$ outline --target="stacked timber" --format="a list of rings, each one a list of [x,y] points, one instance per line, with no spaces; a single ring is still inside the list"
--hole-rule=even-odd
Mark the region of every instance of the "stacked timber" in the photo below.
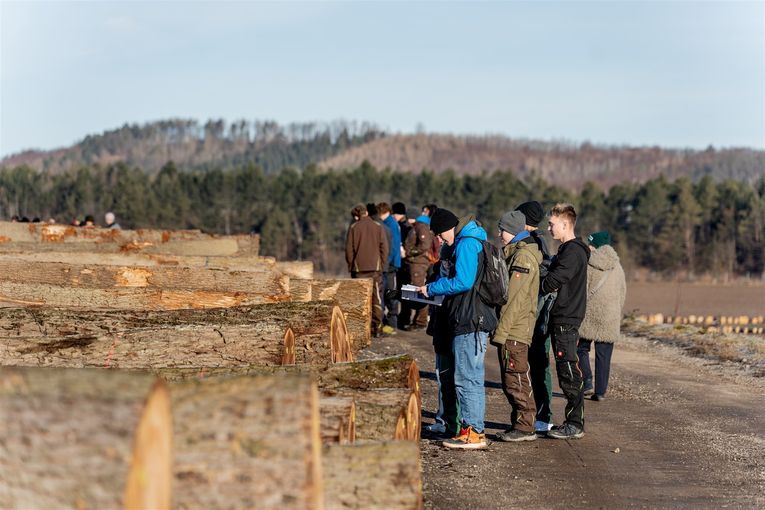
[[[256,256],[259,250],[259,235],[214,236],[197,230],[123,230],[99,228],[78,227],[57,224],[0,222],[0,251],[9,253],[43,251],[107,253],[136,252],[151,254],[209,256],[232,256],[237,255]]]
[[[0,424],[0,507],[97,508],[420,508],[422,503],[418,442],[420,434],[420,387],[418,367],[409,356],[353,362],[356,354],[370,343],[372,281],[361,279],[315,279],[311,262],[280,262],[258,255],[258,236],[210,236],[197,231],[112,231],[52,225],[0,224],[0,415],[11,420]]]

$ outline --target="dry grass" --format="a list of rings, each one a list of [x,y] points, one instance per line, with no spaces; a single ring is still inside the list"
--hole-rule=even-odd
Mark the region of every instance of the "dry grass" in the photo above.
[[[739,363],[752,367],[756,376],[765,377],[765,337],[758,335],[711,333],[700,327],[691,325],[652,325],[633,319],[625,319],[622,326],[622,331],[627,335],[644,337],[680,347],[690,355],[719,361]]]

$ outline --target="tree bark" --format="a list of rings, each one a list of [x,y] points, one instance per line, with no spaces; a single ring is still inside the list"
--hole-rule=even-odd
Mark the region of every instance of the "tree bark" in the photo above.
[[[280,261],[275,263],[277,269],[291,278],[298,279],[312,279],[314,272],[314,266],[312,261]]]
[[[302,364],[320,364],[352,360],[347,336],[342,336],[342,324],[331,325],[345,320],[338,308],[330,302],[309,302],[227,308],[210,310],[140,311],[99,311],[70,308],[31,307],[23,308],[0,308],[0,326],[1,336],[0,364],[29,366],[104,367],[141,369],[175,367],[232,367],[246,365],[279,365],[284,361]],[[294,336],[293,358],[286,359],[284,343],[289,328]]]
[[[94,370],[57,370],[5,368],[0,369],[0,508],[63,508],[120,508],[124,502],[143,502],[146,508],[169,509],[172,428],[166,387],[153,376]]]
[[[327,510],[371,509],[388,510],[417,510],[422,508],[422,486],[419,444],[409,441],[388,441],[380,443],[359,445],[326,445],[323,449],[325,504]]]
[[[323,494],[318,391],[308,377],[286,376],[276,377],[244,377],[183,382],[171,384],[172,406],[176,442],[174,507],[181,510],[206,508],[227,509],[255,508],[260,509],[321,509],[323,504]]]
[[[322,396],[320,399],[320,422],[321,426],[320,430],[322,443],[327,444],[337,443],[342,444],[349,444],[355,442],[355,403],[352,397],[326,397]]]
[[[352,362],[308,365],[272,366],[242,366],[223,368],[165,368],[154,371],[157,375],[168,381],[174,381],[197,378],[208,378],[253,375],[262,375],[290,373],[310,374],[316,381],[321,391],[366,390],[400,388],[420,392],[419,372],[415,361],[408,354],[400,356]]]
[[[349,330],[353,340],[352,344],[355,352],[370,345],[371,338],[372,279],[347,279],[328,279],[290,280],[290,288],[294,300],[335,300],[345,313]]]

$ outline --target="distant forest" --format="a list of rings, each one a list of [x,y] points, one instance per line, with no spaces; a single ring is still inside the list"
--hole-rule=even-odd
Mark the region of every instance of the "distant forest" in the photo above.
[[[372,123],[345,121],[325,123],[295,123],[284,126],[272,121],[241,120],[229,123],[219,119],[200,123],[195,120],[171,119],[141,125],[126,124],[120,128],[89,136],[73,146],[49,151],[29,151],[3,158],[0,165],[5,168],[26,165],[38,171],[61,173],[95,165],[106,167],[120,161],[154,175],[170,160],[182,171],[225,169],[254,163],[268,174],[290,167],[301,169],[313,163],[323,169],[347,170],[357,168],[366,160],[379,169],[416,173],[429,170],[437,174],[450,170],[459,175],[498,171],[511,171],[520,178],[539,177],[567,188],[580,189],[588,181],[598,182],[604,189],[623,182],[642,183],[662,175],[671,180],[686,176],[695,182],[707,175],[717,180],[732,179],[753,183],[765,175],[765,152],[746,148],[707,148],[703,151],[654,147],[605,146],[588,143],[515,139],[499,135],[394,134],[386,132]]]
[[[451,171],[411,173],[379,170],[366,161],[351,170],[322,170],[313,164],[300,171],[288,167],[278,172],[268,172],[254,163],[220,169],[180,171],[172,161],[153,174],[119,163],[103,167],[95,165],[61,173],[41,172],[22,166],[0,170],[0,218],[8,220],[13,214],[54,218],[63,224],[92,213],[99,221],[107,211],[115,212],[123,228],[196,228],[215,233],[258,232],[262,237],[262,253],[282,259],[312,259],[319,270],[331,273],[344,273],[343,246],[351,207],[357,202],[402,201],[416,207],[432,202],[461,214],[475,213],[491,235],[495,234],[497,218],[504,212],[529,199],[539,200],[547,209],[560,200],[574,203],[581,217],[576,228],[580,236],[602,229],[610,230],[626,266],[670,273],[762,276],[765,263],[765,177],[750,183],[731,179],[718,181],[706,176],[694,182],[686,176],[670,181],[661,176],[642,183],[627,182],[614,185],[607,192],[589,181],[577,193],[532,175],[521,178],[507,171],[464,176]]]

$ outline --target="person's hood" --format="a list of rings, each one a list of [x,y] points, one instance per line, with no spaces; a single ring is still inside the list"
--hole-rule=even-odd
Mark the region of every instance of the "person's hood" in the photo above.
[[[430,217],[424,214],[418,216],[415,221],[423,223],[427,225],[430,225]]]
[[[473,214],[461,217],[455,229],[455,240],[462,237],[468,236],[477,238],[481,240],[487,240],[487,235],[485,230],[480,225],[475,218]]]
[[[611,245],[604,245],[591,252],[588,264],[596,269],[604,271],[613,269],[619,263],[619,259],[618,255]]]

